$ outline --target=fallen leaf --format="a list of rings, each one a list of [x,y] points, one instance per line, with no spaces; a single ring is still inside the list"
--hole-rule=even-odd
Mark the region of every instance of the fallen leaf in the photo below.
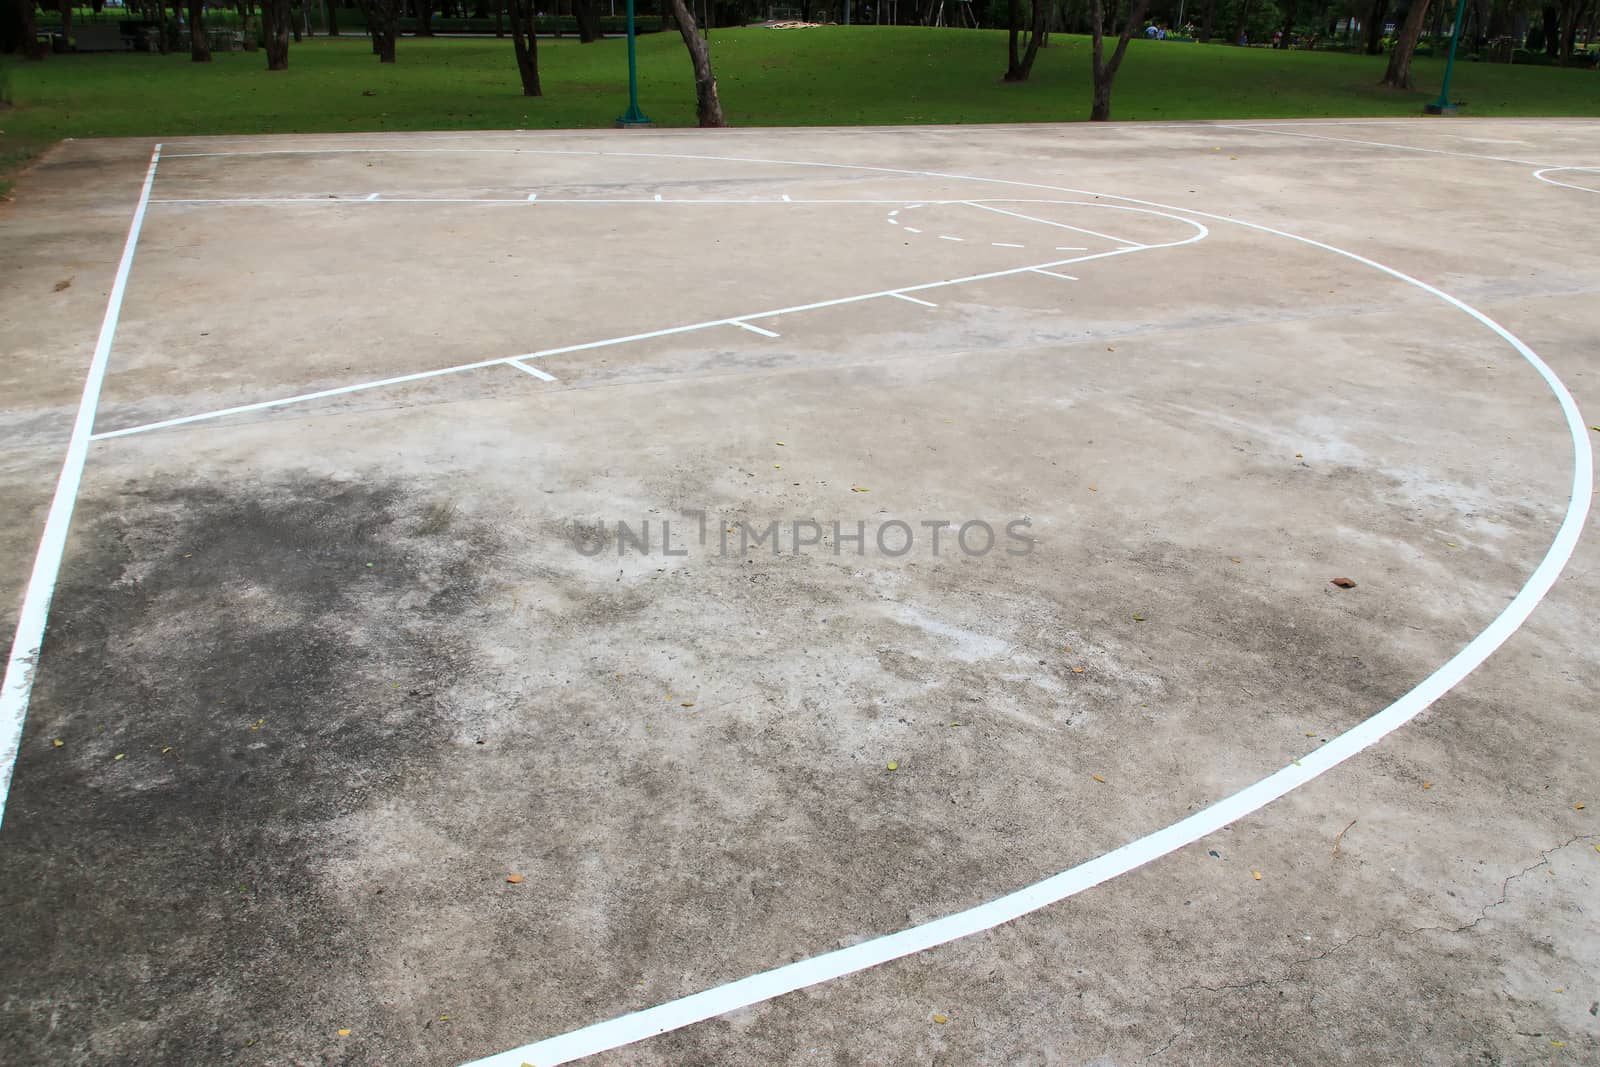
[[[522,884],[525,880],[524,876],[519,874],[511,874],[506,877],[505,881],[510,884]]]
[[[1297,452],[1296,454],[1295,452],[1295,458],[1303,458],[1303,453],[1301,453]]]
[[[695,706],[695,702],[682,702],[680,706],[684,708],[691,708]]]
[[[1309,738],[1318,736],[1317,732],[1307,732],[1303,735]]]
[[[1237,564],[1242,563],[1242,558],[1234,556],[1229,558],[1231,562]]]
[[[1252,875],[1254,880],[1258,881],[1262,880],[1262,873],[1256,870],[1252,870]]]
[[[785,442],[779,441],[774,443],[779,447],[783,447],[785,446]]]
[[[337,1030],[338,1036],[343,1037],[350,1036],[351,1032],[350,1028],[341,1028]]]
[[[1107,781],[1104,777],[1097,774],[1092,774],[1091,776],[1094,781],[1103,784]]]
[[[940,1013],[936,1013],[931,1016],[933,1022],[940,1025],[945,1025],[948,1021],[948,1017],[945,1015]]]
[[[891,760],[886,763],[886,769],[892,772],[898,770],[899,766],[898,761]]]
[[[1085,673],[1086,668],[1079,666],[1071,668],[1073,673]]]
[[[65,742],[60,739],[54,739],[52,742],[53,747],[63,747]]]
[[[1113,346],[1107,346],[1107,351],[1110,352],[1114,352],[1115,350]]]
[[[172,750],[172,746],[166,746],[161,749],[161,753],[164,754],[168,753]]]
[[[54,286],[54,291],[59,292],[69,288],[72,284],[74,278],[69,278],[56,282]]]
[[[959,722],[952,722],[948,725],[953,728],[957,727],[961,727],[963,724]]]
[[[114,756],[114,761],[122,761],[125,757],[125,753],[119,753]]]
[[[856,493],[865,493],[870,491],[868,488],[859,486],[853,486],[850,491]]]
[[[1337,577],[1330,580],[1330,584],[1340,588],[1347,589],[1356,587],[1357,583],[1346,577]]]
[[[1425,790],[1429,790],[1433,787],[1433,783],[1430,781],[1424,781],[1422,784],[1422,788]]]
[[[774,469],[781,469],[781,464],[774,464]]]
[[[1093,486],[1088,486],[1088,490],[1092,492],[1096,492],[1098,491],[1097,487]]]
[[[1585,810],[1586,804],[1582,802],[1578,802],[1574,804],[1575,810]]]
[[[1145,617],[1141,615],[1136,614],[1132,616],[1133,621],[1140,622],[1145,621]]]

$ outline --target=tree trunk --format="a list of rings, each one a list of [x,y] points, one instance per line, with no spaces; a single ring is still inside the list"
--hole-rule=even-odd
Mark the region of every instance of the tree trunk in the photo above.
[[[337,18],[337,0],[327,0],[326,15],[326,34],[330,37],[336,37],[341,36]]]
[[[496,38],[504,38],[504,32],[505,0],[495,0],[496,5],[495,10],[495,19],[496,23],[495,34]]]
[[[1546,4],[1541,8],[1541,16],[1544,39],[1545,51],[1547,55],[1553,58],[1557,56],[1559,48],[1557,34],[1557,10],[1554,6]]]
[[[285,71],[288,66],[289,38],[289,15],[288,0],[263,0],[262,9],[264,46],[268,71]]]
[[[1410,70],[1412,60],[1429,7],[1429,0],[1414,0],[1405,21],[1398,34],[1390,55],[1387,70],[1380,84],[1391,88],[1404,90],[1413,88]]]
[[[303,8],[297,7],[290,11],[290,21],[292,33],[292,39],[294,43],[302,43],[302,31],[301,27],[303,16]]]
[[[1020,0],[1008,0],[1007,11],[1008,41],[1008,65],[1002,80],[1009,82],[1021,80],[1020,74],[1020,56],[1019,39],[1021,31],[1021,11]]]
[[[1214,18],[1217,0],[1207,0],[1203,15],[1201,28],[1199,36],[1199,43],[1206,44],[1210,42],[1212,35]]]
[[[195,63],[210,63],[212,58],[204,24],[204,0],[188,0],[188,18],[190,26],[190,39],[191,61]]]
[[[1570,61],[1575,46],[1578,16],[1581,10],[1581,0],[1562,0],[1559,19],[1560,25],[1560,37],[1558,65],[1567,66]]]
[[[1389,0],[1374,0],[1363,26],[1365,33],[1365,55],[1378,55],[1381,51],[1381,42],[1383,34],[1384,19],[1388,9]]]
[[[1022,82],[1027,80],[1030,74],[1044,35],[1048,16],[1048,0],[1033,0],[1033,7],[1030,37],[1017,74],[1015,81]]]
[[[415,15],[416,35],[421,36],[433,36],[432,24],[433,12],[433,0],[415,0]]]
[[[398,34],[399,4],[398,0],[390,0],[379,7],[382,29],[382,39],[379,54],[380,63],[391,64],[396,62],[396,50]]]
[[[73,20],[73,10],[74,0],[59,0],[62,39],[64,48],[70,46],[72,40]],[[24,0],[24,2],[31,2],[31,0]]]
[[[535,0],[507,0],[515,55],[524,96],[537,97],[542,96],[537,60],[534,14]]]
[[[1240,9],[1236,27],[1233,36],[1233,43],[1238,46],[1247,42],[1246,37],[1251,0],[1243,0]]]
[[[1108,121],[1111,115],[1110,106],[1113,81],[1124,56],[1133,30],[1143,19],[1147,0],[1129,0],[1130,5],[1113,53],[1108,62],[1104,57],[1103,36],[1106,20],[1102,0],[1092,0],[1091,14],[1092,36],[1092,70],[1093,92],[1090,120],[1095,121]],[[1111,11],[1114,19],[1115,8]],[[1114,22],[1110,29],[1115,30]]]
[[[1293,30],[1296,14],[1296,0],[1281,0],[1284,17],[1281,29],[1281,35],[1280,44],[1283,49],[1293,49]]]
[[[717,86],[706,43],[699,35],[694,17],[682,0],[670,0],[672,11],[693,64],[696,90],[698,126],[703,127],[723,127],[727,125],[720,103]]]
[[[573,0],[573,12],[576,19],[580,43],[593,43],[602,37],[598,0]]]

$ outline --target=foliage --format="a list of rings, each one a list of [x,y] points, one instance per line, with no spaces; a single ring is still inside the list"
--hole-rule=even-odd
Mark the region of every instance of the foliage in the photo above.
[[[41,147],[63,137],[148,136],[309,131],[608,127],[626,107],[625,45],[618,38],[581,46],[574,37],[539,42],[545,97],[522,98],[509,40],[406,38],[398,65],[379,67],[364,36],[294,44],[290,71],[268,77],[260,53],[218,53],[212,65],[190,64],[187,54],[61,55],[33,64],[0,57],[0,78],[9,74],[16,105],[0,122],[0,156]],[[1055,33],[1026,84],[1005,86],[998,79],[1006,49],[1003,32],[863,26],[787,31],[754,28],[711,31],[711,48],[729,121],[736,125],[896,124],[1060,121],[1086,119],[1089,108],[1088,40]],[[1141,120],[1413,115],[1438,91],[1444,59],[1417,59],[1418,92],[1398,93],[1377,88],[1384,57],[1134,40],[1116,87],[1116,116]],[[1452,91],[1477,115],[1600,115],[1600,78],[1577,68],[1478,63],[1458,65]],[[641,103],[659,125],[691,126],[695,123],[692,73],[676,34],[653,34],[639,40]]]

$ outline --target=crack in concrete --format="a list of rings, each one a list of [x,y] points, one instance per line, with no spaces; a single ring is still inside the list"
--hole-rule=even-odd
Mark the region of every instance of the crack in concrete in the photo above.
[[[1600,843],[1600,835],[1579,835],[1571,837],[1561,844],[1542,850],[1538,861],[1503,879],[1500,897],[1483,906],[1477,918],[1456,927],[1438,926],[1425,926],[1396,931],[1381,928],[1368,932],[1351,935],[1332,947],[1305,958],[1294,960],[1285,965],[1280,976],[1275,978],[1265,977],[1238,982],[1228,982],[1213,986],[1201,984],[1182,987],[1175,991],[1183,996],[1183,1016],[1178,1027],[1165,1042],[1144,1057],[1145,1061],[1154,1060],[1166,1052],[1189,1031],[1194,999],[1204,993],[1225,993],[1266,986],[1285,985],[1295,980],[1292,973],[1295,968],[1324,960],[1343,951],[1355,942],[1387,936],[1407,937],[1426,932],[1463,933],[1474,929],[1496,908],[1508,902],[1511,884],[1533,872],[1549,865],[1551,856],[1579,842]]]

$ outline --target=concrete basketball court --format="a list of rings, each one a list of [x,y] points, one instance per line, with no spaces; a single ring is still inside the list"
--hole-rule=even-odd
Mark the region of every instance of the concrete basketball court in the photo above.
[[[0,721],[11,782],[0,837],[0,1038],[12,1063],[555,1064],[1593,1063],[1600,1055],[1597,541],[1586,536],[1600,390],[1600,122],[1457,120],[1340,123],[308,136],[64,143],[31,171],[0,215],[4,637],[18,631]]]

